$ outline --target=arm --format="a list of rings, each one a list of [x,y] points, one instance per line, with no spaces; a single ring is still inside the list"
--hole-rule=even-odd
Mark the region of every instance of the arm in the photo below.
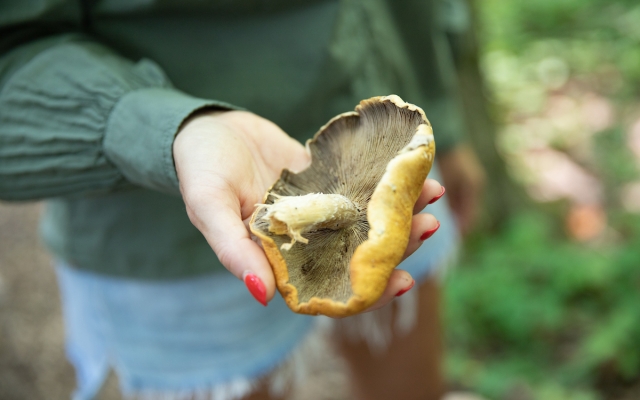
[[[178,183],[173,164],[171,144],[180,124],[193,112],[204,107],[231,107],[220,102],[194,98],[172,88],[168,79],[156,64],[148,60],[134,63],[119,56],[103,46],[77,35],[67,34],[37,41],[16,48],[0,57],[0,198],[11,200],[31,199],[109,191],[132,184],[170,193],[178,193]]]

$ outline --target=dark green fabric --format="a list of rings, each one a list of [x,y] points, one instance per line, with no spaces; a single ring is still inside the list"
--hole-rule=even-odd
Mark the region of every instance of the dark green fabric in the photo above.
[[[414,3],[431,19],[418,33],[407,31],[396,2],[378,0],[358,1],[236,1],[186,2],[178,0],[151,1],[145,0],[41,1],[39,6],[17,0],[0,3],[0,171],[0,198],[10,200],[49,198],[42,224],[43,238],[55,255],[80,268],[108,274],[144,278],[173,278],[223,269],[201,234],[190,224],[180,197],[171,150],[173,139],[182,121],[194,112],[210,106],[226,109],[244,108],[272,120],[298,140],[306,140],[333,115],[352,109],[363,98],[394,93],[424,108],[433,123],[439,151],[452,146],[460,132],[457,110],[451,96],[450,74],[436,45],[439,32],[426,2]],[[419,41],[414,35],[427,36]]]
[[[402,39],[406,46],[411,65],[415,68],[415,75],[422,96],[420,106],[424,109],[433,125],[437,136],[437,147],[439,152],[445,152],[462,139],[464,127],[463,119],[459,116],[459,105],[455,95],[455,67],[450,56],[451,50],[443,32],[447,27],[446,22],[438,19],[443,17],[440,1],[408,0],[395,1],[389,0],[389,11],[395,21]]]
[[[179,194],[178,185],[172,160],[171,145],[180,122],[194,110],[208,106],[224,106],[219,102],[193,98],[171,88],[168,80],[160,68],[151,61],[143,60],[135,64],[115,55],[102,45],[70,36],[64,41],[57,41],[55,45],[37,53],[19,69],[15,71],[3,87],[0,97],[1,142],[0,189],[8,199],[73,195],[80,191],[108,191],[123,185],[135,184],[164,192]],[[40,50],[41,45],[37,43],[32,46]]]

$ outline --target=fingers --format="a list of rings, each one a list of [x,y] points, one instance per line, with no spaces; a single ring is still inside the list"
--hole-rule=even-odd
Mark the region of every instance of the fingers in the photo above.
[[[404,260],[416,251],[422,244],[426,240],[434,234],[439,228],[440,224],[434,216],[430,214],[418,214],[413,217],[408,246],[402,259]],[[414,286],[415,282],[409,273],[403,270],[396,269],[392,273],[384,293],[376,303],[363,312],[369,312],[381,308],[398,296],[404,294]]]
[[[430,214],[419,214],[428,204],[432,204],[443,196],[445,192],[445,188],[439,183],[432,179],[427,179],[424,183],[423,188],[417,201],[414,207],[414,213],[408,246],[403,256],[403,260],[415,252],[425,240],[432,236],[438,229],[441,226],[434,216]]]
[[[424,182],[422,190],[418,199],[414,207],[414,214],[416,214],[423,210],[427,205],[433,203],[443,195],[444,195],[444,187],[438,182],[432,179],[428,179]]]
[[[409,273],[403,270],[396,269],[392,273],[384,292],[378,301],[364,311],[367,312],[381,308],[390,302],[398,296],[403,294],[407,291],[412,288],[415,282]]]
[[[292,171],[297,173],[307,168],[311,163],[311,156],[306,150],[299,142],[292,138],[288,137],[290,144],[289,148],[283,150],[290,157],[287,159],[287,163],[284,168],[286,168]]]
[[[439,229],[440,224],[434,216],[430,214],[418,214],[413,217],[409,241],[407,248],[403,256],[403,260],[410,256],[421,246],[423,242],[433,235]],[[397,297],[405,293],[413,287],[415,282],[409,273],[403,270],[397,269],[393,271],[383,294],[376,303],[363,312],[369,312],[381,308]]]
[[[187,210],[192,223],[201,231],[221,262],[233,275],[243,280],[249,291],[257,301],[266,306],[273,297],[275,292],[275,280],[269,263],[263,250],[251,239],[248,231],[241,218],[240,207],[237,197],[231,191],[217,190],[210,195],[200,201],[186,198]]]
[[[428,204],[433,202],[439,198],[444,194],[444,187],[440,185],[437,181],[431,179],[427,179],[424,184],[422,191],[414,209],[415,216],[413,216],[408,246],[403,256],[403,260],[415,252],[422,244],[426,240],[434,234],[439,229],[440,225],[436,218],[430,214],[417,214]],[[376,303],[363,312],[368,312],[381,308],[397,297],[405,293],[413,287],[415,282],[409,273],[403,270],[397,269],[393,271],[383,294]]]
[[[438,200],[444,194],[445,190],[443,186],[433,179],[427,179],[424,184],[423,188],[414,208],[414,215],[411,228],[408,246],[403,256],[403,260],[415,252],[422,244],[426,240],[434,234],[439,229],[440,224],[434,216],[430,214],[419,214],[420,211],[430,204]],[[384,292],[375,304],[364,311],[365,312],[376,310],[383,307],[397,297],[404,294],[414,286],[415,282],[409,273],[403,270],[396,269],[392,273]]]
[[[426,240],[434,234],[439,229],[440,225],[436,218],[432,214],[418,214],[413,216],[412,224],[407,248],[403,256],[403,260],[405,259],[415,252],[422,244]]]

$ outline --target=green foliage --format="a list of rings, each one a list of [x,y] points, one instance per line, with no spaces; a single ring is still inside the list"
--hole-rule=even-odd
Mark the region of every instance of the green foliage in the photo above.
[[[600,135],[596,139],[596,145],[601,153],[606,155],[597,159],[597,168],[610,190],[617,188],[621,185],[635,179],[638,174],[638,169],[633,156],[626,145],[627,138],[625,132],[617,126],[615,129],[609,130]]]
[[[495,113],[502,117],[496,144],[517,182],[529,189],[536,178],[524,159],[542,150],[565,156],[595,179],[604,191],[596,206],[607,218],[599,237],[580,243],[571,240],[565,231],[567,212],[581,200],[570,196],[513,218],[500,233],[475,237],[467,242],[465,255],[458,268],[451,272],[446,286],[446,324],[448,331],[448,373],[453,381],[495,399],[594,400],[612,397],[605,386],[640,382],[640,217],[622,209],[624,187],[640,184],[637,156],[629,149],[630,127],[640,114],[640,6],[636,0],[482,0],[477,2],[482,48],[482,63]],[[597,122],[585,122],[593,110],[611,114]]]
[[[599,399],[593,386],[601,368],[611,368],[622,378],[631,378],[640,373],[640,349],[637,345],[640,333],[640,270],[638,266],[640,241],[638,234],[616,245],[595,249],[569,242],[547,214],[532,213],[515,218],[503,232],[496,236],[475,239],[459,267],[450,274],[447,284],[446,297],[450,355],[448,364],[450,376],[456,381],[473,388],[492,398],[502,398],[522,385],[535,399]],[[640,221],[635,220],[633,226],[638,229]]]
[[[639,94],[640,71],[640,5],[634,0],[484,0],[479,2],[481,36],[485,51],[499,50],[521,56],[540,56],[540,43],[547,56],[562,57],[571,67],[573,72],[580,73],[591,72],[611,64],[625,78],[625,85],[615,88],[632,96]],[[617,78],[609,76],[608,80]]]

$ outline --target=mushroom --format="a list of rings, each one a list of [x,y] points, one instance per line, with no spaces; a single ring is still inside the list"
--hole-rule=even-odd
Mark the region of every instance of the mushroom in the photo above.
[[[270,188],[252,216],[250,223],[251,230],[260,240],[274,272],[278,289],[290,308],[297,313],[342,317],[355,314],[371,306],[382,295],[392,271],[400,262],[408,244],[414,206],[435,157],[435,144],[431,126],[422,109],[404,101],[395,95],[362,100],[354,111],[341,114],[330,120],[306,145],[312,161],[309,167],[299,173],[283,170],[279,180]]]

